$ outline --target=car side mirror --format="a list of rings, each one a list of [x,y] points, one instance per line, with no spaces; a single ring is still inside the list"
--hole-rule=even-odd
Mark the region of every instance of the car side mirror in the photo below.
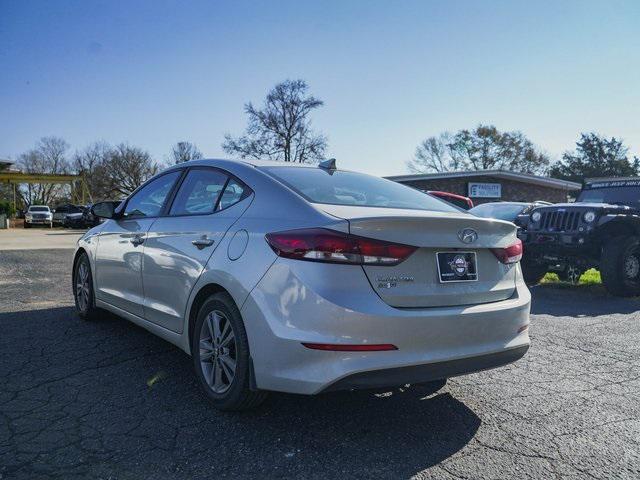
[[[91,213],[97,217],[107,219],[116,218],[115,210],[115,206],[113,202],[100,202],[95,204],[91,208]]]

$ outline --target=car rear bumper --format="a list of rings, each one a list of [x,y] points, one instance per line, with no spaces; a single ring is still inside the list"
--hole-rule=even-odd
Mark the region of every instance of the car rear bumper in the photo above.
[[[529,322],[530,293],[522,281],[519,269],[517,285],[511,298],[496,302],[465,306],[400,309],[388,306],[373,291],[361,268],[352,266],[327,265],[332,269],[330,275],[326,265],[314,264],[278,259],[251,293],[241,309],[248,334],[257,388],[305,394],[344,389],[392,386],[430,381],[496,367],[512,362],[524,355],[530,343],[526,326]],[[312,350],[303,346],[302,342],[330,344],[394,344],[398,350],[386,351],[353,352]]]
[[[500,367],[516,361],[524,356],[530,347],[527,343],[521,346],[488,354],[413,366],[370,371],[356,373],[343,378],[327,387],[323,392],[357,389],[378,388],[425,382],[448,378],[490,369]]]

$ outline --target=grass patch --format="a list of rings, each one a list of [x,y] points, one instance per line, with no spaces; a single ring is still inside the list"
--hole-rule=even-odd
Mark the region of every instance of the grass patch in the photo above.
[[[602,283],[601,276],[599,271],[595,269],[588,269],[581,277],[579,283],[587,285],[600,284]]]
[[[547,272],[540,282],[542,284],[549,284],[558,283],[561,281],[560,280],[557,274],[552,272]]]
[[[581,276],[579,280],[578,285],[599,285],[602,283],[600,273],[597,269],[589,269]],[[540,283],[543,284],[548,284],[562,286],[571,286],[570,283],[561,281],[556,273],[550,272],[543,277]]]

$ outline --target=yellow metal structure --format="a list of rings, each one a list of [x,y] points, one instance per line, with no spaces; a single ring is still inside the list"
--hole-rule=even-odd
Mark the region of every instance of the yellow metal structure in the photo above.
[[[87,197],[92,200],[85,181],[84,177],[77,175],[53,174],[42,174],[36,173],[32,174],[13,171],[6,171],[0,170],[0,183],[4,183],[13,185],[13,199],[14,207],[16,207],[16,191],[17,185],[24,184],[66,184],[70,185],[72,202],[85,204]]]

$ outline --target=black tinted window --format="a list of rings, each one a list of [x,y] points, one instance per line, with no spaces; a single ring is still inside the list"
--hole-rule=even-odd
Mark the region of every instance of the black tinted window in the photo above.
[[[231,178],[228,183],[224,191],[219,203],[218,210],[221,210],[230,207],[244,198],[245,198],[248,191],[246,186],[240,182],[232,178]]]
[[[459,212],[458,209],[436,198],[404,185],[385,179],[360,173],[344,171],[329,171],[319,168],[289,167],[262,167],[268,172],[311,202],[328,204],[394,208],[428,210],[451,212]]]
[[[152,181],[136,193],[127,203],[124,214],[127,217],[151,217],[158,216],[161,212],[164,204],[173,186],[182,173],[181,171],[175,171],[159,177]]]
[[[227,180],[228,176],[217,170],[209,169],[194,169],[190,170],[182,184],[174,201],[170,213],[173,215],[179,215],[202,214],[213,213],[217,200]]]

